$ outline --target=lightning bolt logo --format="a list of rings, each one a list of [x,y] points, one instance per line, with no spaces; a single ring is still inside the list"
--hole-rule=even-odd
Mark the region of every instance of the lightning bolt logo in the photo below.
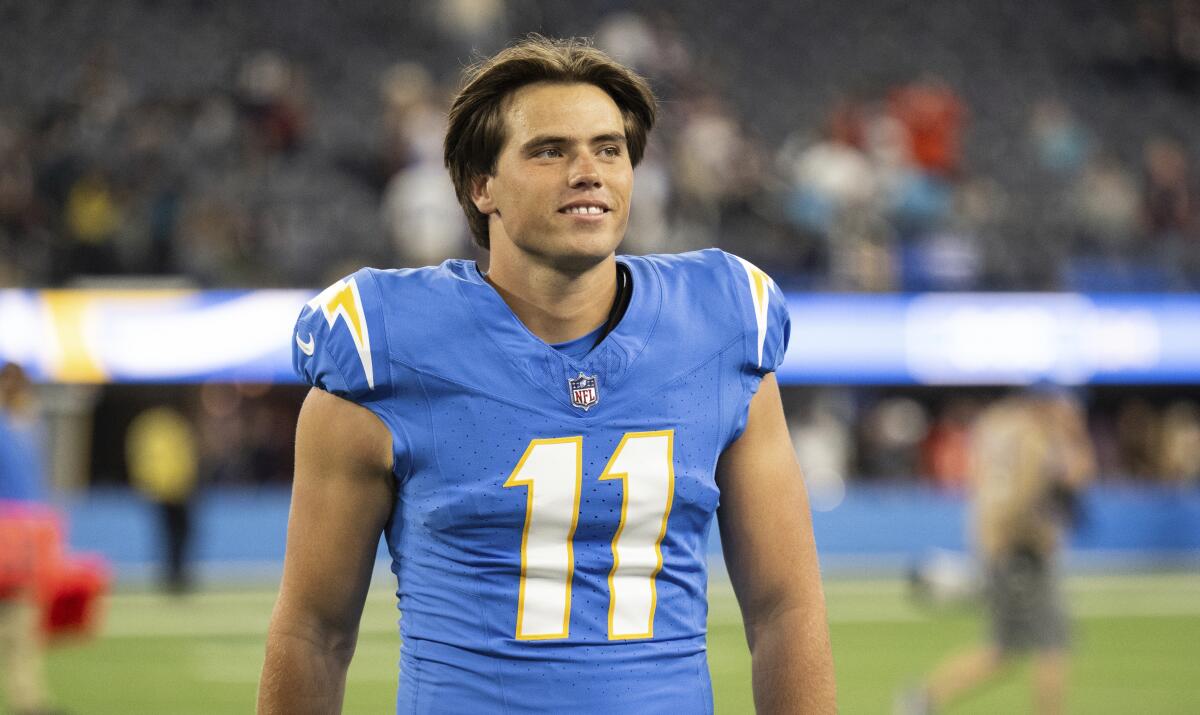
[[[343,320],[350,334],[357,351],[369,388],[374,389],[374,377],[369,334],[359,290],[355,278],[336,282],[308,303],[313,310],[320,309],[332,331],[339,317]]]

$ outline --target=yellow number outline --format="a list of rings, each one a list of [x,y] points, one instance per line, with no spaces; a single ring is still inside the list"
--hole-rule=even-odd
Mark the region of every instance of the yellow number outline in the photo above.
[[[656,579],[663,566],[661,545],[666,533],[668,519],[673,507],[675,480],[673,461],[673,447],[674,429],[656,431],[627,433],[622,438],[599,477],[600,481],[617,480],[622,481],[622,506],[619,524],[610,545],[614,563],[608,575],[609,595],[608,640],[625,640],[653,638],[654,622],[657,603],[657,592]],[[660,529],[655,543],[656,565],[649,578],[651,597],[647,632],[634,634],[616,634],[614,627],[614,617],[616,605],[614,578],[620,566],[618,543],[625,527],[630,492],[627,472],[611,472],[627,441],[634,438],[667,437],[667,496]]]
[[[578,523],[582,485],[583,436],[556,438],[533,439],[503,485],[505,488],[523,486],[527,488],[526,512],[522,535],[519,595],[515,636],[517,640],[543,640],[569,638],[573,578],[575,566],[573,540]],[[574,443],[576,461],[573,512],[572,522],[567,535],[567,560],[565,601],[563,627],[560,633],[552,634],[522,635],[525,606],[528,561],[527,552],[529,530],[533,521],[534,479],[519,479],[517,475],[521,472],[527,459],[539,445]]]

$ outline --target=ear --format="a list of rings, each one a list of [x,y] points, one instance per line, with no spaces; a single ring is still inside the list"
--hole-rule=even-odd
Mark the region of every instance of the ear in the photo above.
[[[473,178],[471,182],[471,198],[478,211],[486,215],[494,213],[497,211],[496,203],[492,194],[491,187],[492,178],[489,174]]]

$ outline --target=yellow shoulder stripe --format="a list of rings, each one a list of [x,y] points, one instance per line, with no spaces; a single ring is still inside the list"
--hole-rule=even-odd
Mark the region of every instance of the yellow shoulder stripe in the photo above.
[[[773,280],[764,272],[746,260],[735,256],[742,265],[747,275],[748,287],[753,305],[757,329],[757,366],[761,367],[763,351],[767,328],[767,318],[770,292],[769,288]]]

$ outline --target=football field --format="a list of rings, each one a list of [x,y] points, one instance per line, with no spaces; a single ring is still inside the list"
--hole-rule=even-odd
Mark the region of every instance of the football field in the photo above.
[[[59,704],[80,715],[204,715],[252,712],[265,632],[274,596],[270,590],[240,590],[203,593],[177,599],[146,593],[119,593],[110,598],[103,636],[53,650],[50,663],[52,688]],[[1070,708],[1072,713],[1200,713],[1200,574],[1169,574],[1073,577],[1068,588],[1075,617],[1076,654]],[[889,713],[893,692],[953,648],[969,644],[982,633],[982,621],[969,606],[935,613],[915,607],[907,598],[904,583],[891,580],[830,580],[826,583],[842,713]],[[345,713],[392,713],[398,644],[392,595],[381,585],[370,593],[357,653],[349,674]],[[749,660],[736,607],[727,581],[713,580],[709,648],[718,713],[750,713]],[[955,708],[952,713],[1020,713],[1029,711],[1027,688],[1019,665],[1004,681]]]

